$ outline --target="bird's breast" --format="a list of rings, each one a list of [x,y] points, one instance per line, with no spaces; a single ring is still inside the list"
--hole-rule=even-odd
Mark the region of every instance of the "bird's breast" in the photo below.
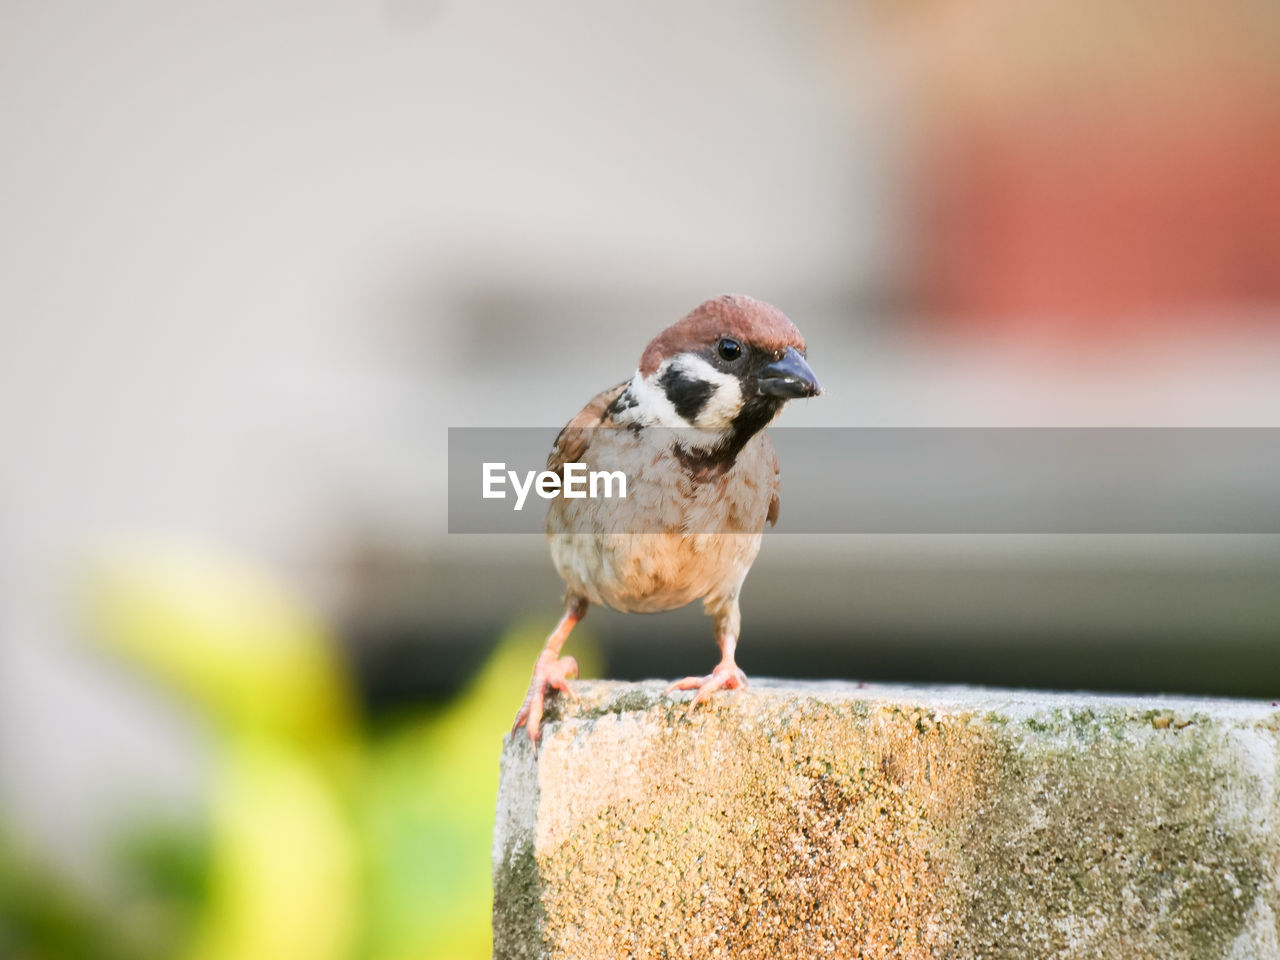
[[[740,453],[733,467],[718,477],[698,480],[682,465],[671,449],[669,431],[664,443],[630,430],[597,430],[581,459],[588,471],[623,471],[627,477],[627,498],[556,498],[549,503],[547,527],[553,561],[569,588],[595,602],[629,612],[653,612],[672,609],[715,593],[736,593],[758,551],[776,481],[772,457],[754,443]]]

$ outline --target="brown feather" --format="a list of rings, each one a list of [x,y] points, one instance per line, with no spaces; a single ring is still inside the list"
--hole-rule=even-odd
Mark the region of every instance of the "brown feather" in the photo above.
[[[772,461],[773,472],[772,493],[766,517],[769,526],[776,526],[779,517],[780,507],[780,467],[775,448],[767,434],[763,434],[764,438],[767,444],[768,453]]]
[[[664,360],[686,351],[698,351],[711,345],[722,336],[731,336],[750,343],[764,351],[779,354],[789,346],[804,354],[806,349],[803,336],[788,317],[772,305],[742,295],[724,295],[702,303],[681,320],[667,328],[650,342],[642,356],[639,368],[641,375],[648,376],[655,372]]]
[[[596,428],[613,426],[612,418],[608,416],[608,408],[624,391],[628,382],[625,381],[596,395],[559,433],[547,459],[547,469],[560,474],[566,462],[580,462],[589,444],[592,433]]]

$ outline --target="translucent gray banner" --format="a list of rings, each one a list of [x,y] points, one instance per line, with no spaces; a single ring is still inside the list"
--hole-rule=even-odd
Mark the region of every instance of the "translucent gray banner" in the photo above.
[[[780,463],[781,505],[777,533],[1045,534],[1154,533],[1280,534],[1280,428],[1205,428],[1133,429],[1057,428],[1017,429],[783,428],[769,430]],[[564,494],[565,475],[540,478],[558,429],[454,428],[449,430],[449,533],[544,533],[548,504]],[[637,532],[652,528],[652,514],[641,520],[634,505],[664,476],[670,488],[672,473],[635,465],[645,457],[611,458],[612,439],[584,434],[585,451],[568,474],[576,505],[591,500],[598,509],[568,511],[577,532]],[[648,432],[643,439],[656,454],[675,445],[696,451],[703,438],[673,430]],[[628,499],[619,498],[620,477],[602,475],[624,465]],[[701,520],[688,533],[722,532],[715,521]]]

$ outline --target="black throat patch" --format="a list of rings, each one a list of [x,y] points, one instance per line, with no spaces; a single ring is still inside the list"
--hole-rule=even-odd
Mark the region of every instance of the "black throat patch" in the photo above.
[[[707,449],[691,449],[679,443],[675,445],[675,454],[694,481],[702,482],[717,479],[734,466],[738,454],[752,438],[772,421],[786,401],[779,398],[761,395],[748,399],[734,421],[732,427],[720,442]]]

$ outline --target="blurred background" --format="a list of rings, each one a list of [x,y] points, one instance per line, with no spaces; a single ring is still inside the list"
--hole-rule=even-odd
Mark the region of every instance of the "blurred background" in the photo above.
[[[559,426],[597,391],[628,376],[649,337],[709,295],[735,290],[777,303],[802,327],[827,394],[788,410],[785,424],[815,426],[1280,426],[1280,6],[1263,0],[968,0],[607,5],[384,0],[299,4],[13,3],[0,10],[0,278],[0,957],[44,958],[478,958],[488,956],[489,850],[498,750],[562,590],[540,537],[446,535],[445,430],[449,426]],[[746,585],[740,662],[748,674],[1280,697],[1280,545],[1275,537],[792,537],[771,535]],[[716,656],[708,623],[696,609],[649,619],[595,611],[570,643],[588,676],[669,677],[708,670]]]

